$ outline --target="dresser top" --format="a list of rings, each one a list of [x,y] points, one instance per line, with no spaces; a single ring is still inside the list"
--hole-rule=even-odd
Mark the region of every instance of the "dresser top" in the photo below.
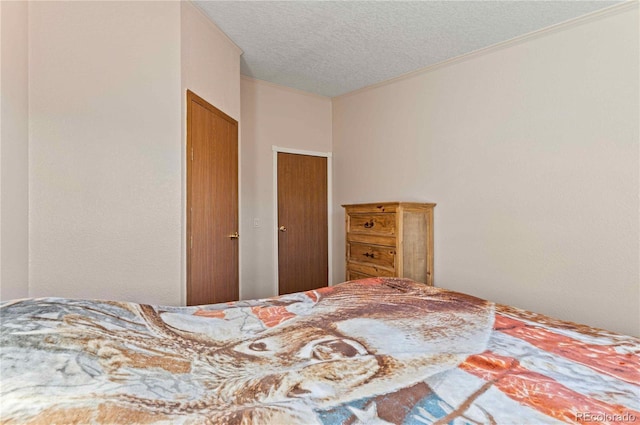
[[[431,209],[437,205],[434,203],[427,203],[405,202],[380,202],[378,203],[372,203],[350,204],[344,204],[341,206],[348,209],[352,208],[356,208],[389,209],[396,208],[400,207],[408,209]]]

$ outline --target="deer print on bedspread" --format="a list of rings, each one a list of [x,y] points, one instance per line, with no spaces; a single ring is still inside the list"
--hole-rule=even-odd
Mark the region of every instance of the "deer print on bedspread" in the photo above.
[[[483,351],[493,323],[493,305],[473,297],[453,297],[449,293],[412,282],[393,279],[373,279],[263,300],[199,307],[157,307],[133,303],[46,299],[22,300],[2,306],[2,420],[10,422],[147,423],[151,422],[233,424],[247,423],[300,424],[323,423],[320,412],[339,405],[416,386],[427,377],[459,365],[468,355]],[[370,409],[354,409],[359,415],[374,414]]]
[[[51,298],[18,300],[2,304],[0,344],[0,421],[4,423],[59,423],[284,424],[380,424],[495,423],[495,412],[481,402],[491,391],[483,384],[466,385],[460,375],[481,376],[484,357],[492,343],[496,316],[494,303],[402,279],[374,278],[275,298],[193,307],[164,307],[122,302],[74,300]],[[527,407],[523,414],[535,419],[552,418]]]

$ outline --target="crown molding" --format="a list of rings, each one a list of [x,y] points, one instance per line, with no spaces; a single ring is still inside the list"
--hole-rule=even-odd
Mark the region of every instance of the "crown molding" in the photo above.
[[[255,83],[259,85],[262,85],[294,93],[295,94],[302,95],[315,98],[324,100],[331,101],[331,97],[321,95],[282,85],[244,75],[241,75],[241,80],[246,80],[246,81]]]
[[[220,35],[238,52],[239,56],[244,53],[242,49],[223,31],[219,28],[203,10],[196,4],[190,0],[181,0],[180,2],[182,5],[186,5],[194,9],[199,15],[203,19],[207,22],[212,29]]]

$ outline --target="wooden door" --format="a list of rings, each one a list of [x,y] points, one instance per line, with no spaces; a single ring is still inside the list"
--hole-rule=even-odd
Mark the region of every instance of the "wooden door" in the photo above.
[[[238,123],[233,119],[188,90],[187,95],[187,305],[194,305],[216,303],[237,300],[239,295],[238,268]]]
[[[314,289],[328,285],[328,214],[327,191],[327,158],[323,157],[285,153],[280,152],[277,157],[278,207],[278,258],[279,294],[283,294]]]

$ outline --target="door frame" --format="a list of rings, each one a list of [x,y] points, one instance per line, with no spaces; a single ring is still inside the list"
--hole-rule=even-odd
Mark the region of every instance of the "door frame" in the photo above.
[[[294,149],[272,145],[273,157],[273,201],[274,223],[273,229],[274,251],[273,261],[274,269],[274,294],[279,294],[279,269],[278,216],[278,153],[287,153],[292,154],[323,157],[327,158],[327,204],[328,246],[327,256],[328,254],[328,285],[332,287],[333,283],[332,273],[333,269],[332,264],[332,170],[332,152],[323,152]]]

